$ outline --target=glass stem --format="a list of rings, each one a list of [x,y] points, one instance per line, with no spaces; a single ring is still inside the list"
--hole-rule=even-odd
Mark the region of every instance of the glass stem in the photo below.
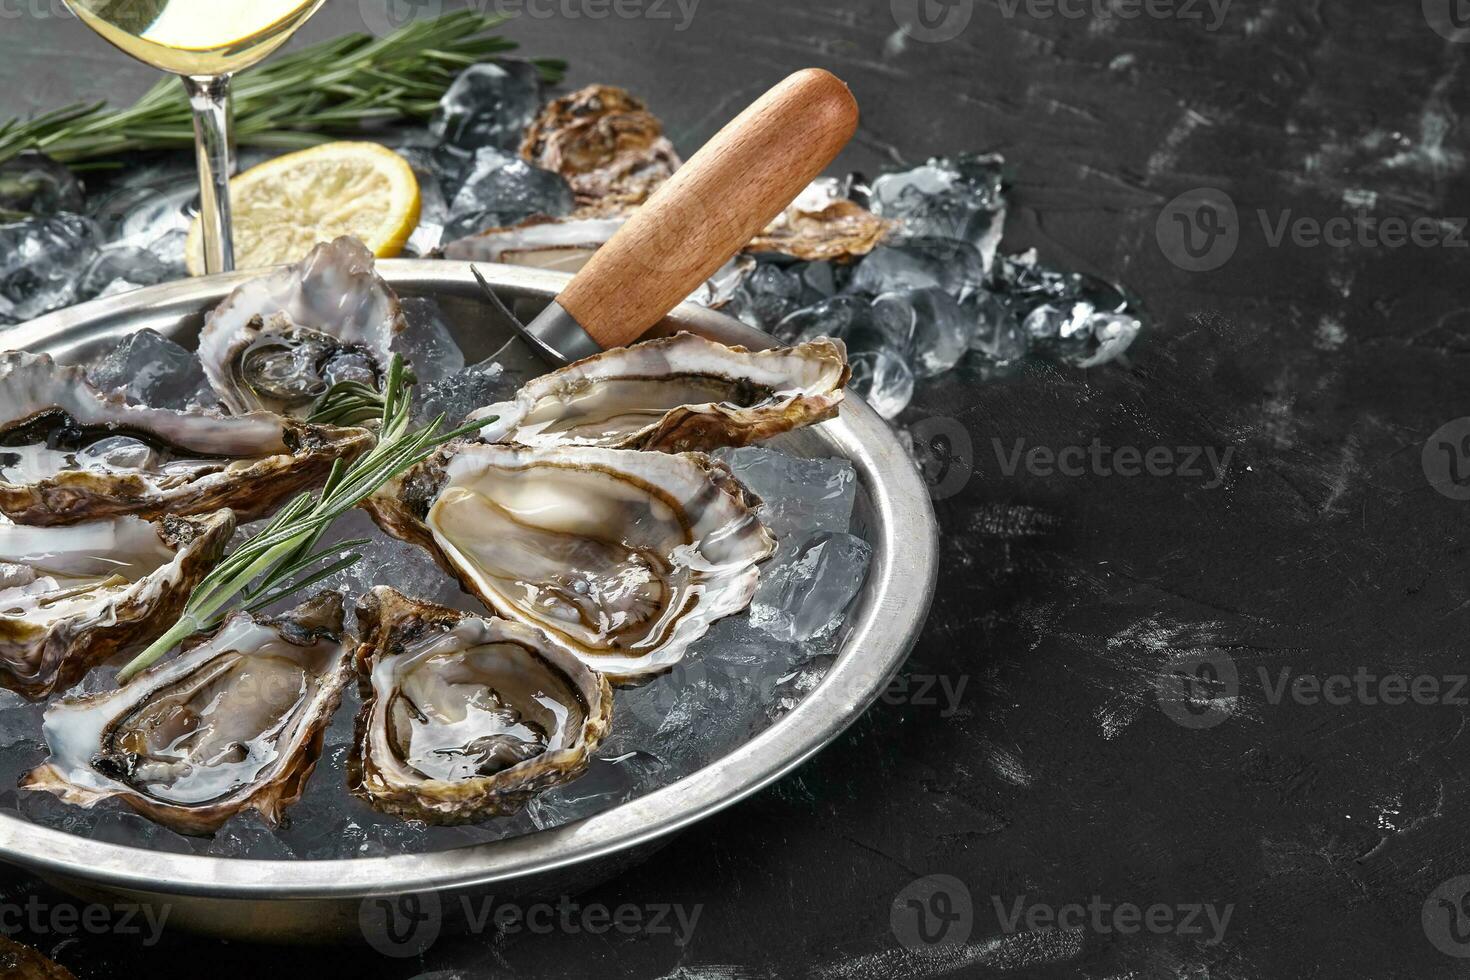
[[[201,217],[205,271],[210,274],[233,271],[234,263],[228,183],[230,175],[232,142],[230,135],[229,102],[230,76],[181,77],[192,105],[201,193]]]

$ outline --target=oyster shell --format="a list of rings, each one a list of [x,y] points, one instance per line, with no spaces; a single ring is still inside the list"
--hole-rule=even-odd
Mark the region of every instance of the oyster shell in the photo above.
[[[320,753],[324,732],[351,676],[351,650],[340,639],[344,611],[339,593],[325,593],[276,620],[258,619],[241,611],[230,616],[213,636],[121,688],[101,694],[55,702],[45,712],[43,728],[51,757],[23,778],[20,788],[53,793],[67,803],[88,807],[115,796],[136,811],[181,833],[208,834],[245,808],[256,809],[270,824],[278,823],[283,809],[298,800]]]
[[[607,351],[530,381],[510,401],[485,407],[471,417],[500,417],[480,432],[480,441],[512,443],[534,447],[578,445],[677,452],[743,445],[835,416],[844,396],[843,388],[850,375],[842,342],[823,338],[784,349],[752,352],[742,347],[729,347],[688,333]]]
[[[362,700],[348,772],[350,790],[381,811],[441,824],[462,823],[515,811],[541,791],[581,775],[609,727],[613,702],[609,683],[569,653],[554,646],[543,632],[501,619],[478,617],[407,597],[388,587],[378,586],[359,604],[358,617],[365,637],[357,653]]]
[[[0,685],[38,700],[77,681],[94,666],[116,654],[155,640],[177,619],[191,590],[220,558],[235,528],[234,516],[227,509],[202,518],[169,517],[153,524],[131,516],[61,528],[42,528],[0,523]]]
[[[746,608],[758,584],[757,564],[772,555],[776,540],[754,514],[759,502],[724,465],[700,454],[654,453],[586,447],[530,449],[463,442],[445,449],[365,505],[386,532],[428,548],[462,585],[500,615],[546,631],[553,641],[617,683],[631,683],[670,670],[713,622]]]
[[[199,356],[211,386],[230,410],[239,414],[261,409],[300,418],[308,413],[313,402],[338,380],[357,380],[376,384],[386,370],[393,340],[406,326],[398,298],[374,270],[374,256],[358,240],[346,236],[315,246],[302,262],[254,278],[234,290],[207,318],[199,340]]]
[[[550,102],[528,128],[521,147],[521,155],[536,166],[562,174],[569,182],[582,209],[578,216],[589,217],[619,213],[647,199],[682,163],[671,142],[664,135],[661,123],[642,102],[623,89],[604,85],[592,85]]]
[[[778,253],[806,261],[827,261],[850,262],[871,252],[897,225],[876,215],[845,197],[841,183],[833,178],[818,178],[781,214],[744,248],[747,253]]]
[[[206,513],[230,506],[243,521],[268,514],[285,498],[323,481],[335,459],[354,457],[372,445],[367,430],[308,425],[263,413],[226,417],[198,411],[177,411],[126,404],[119,396],[103,394],[88,384],[81,368],[57,366],[48,356],[7,351],[0,360],[0,512],[20,523],[54,525],[128,514],[151,518]]]

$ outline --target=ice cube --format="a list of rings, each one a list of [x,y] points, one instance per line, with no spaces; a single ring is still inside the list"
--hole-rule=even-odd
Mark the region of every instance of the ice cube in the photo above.
[[[152,460],[155,452],[148,444],[132,437],[118,435],[106,437],[82,448],[76,455],[77,464],[80,468],[97,472],[117,472],[143,470]]]
[[[1074,304],[1043,303],[1037,306],[1028,313],[1022,323],[1022,328],[1025,334],[1034,341],[1048,341],[1060,339],[1066,332],[1070,332],[1071,325],[1078,314],[1085,317],[1091,314],[1091,308]]]
[[[967,298],[962,305],[967,315],[976,321],[976,330],[970,342],[970,349],[978,352],[990,361],[1000,364],[1009,363],[1025,355],[1027,348],[1027,337],[1011,307],[1000,295],[987,291],[980,291]]]
[[[751,607],[751,624],[781,640],[803,642],[831,637],[843,621],[846,609],[861,588],[866,576],[873,549],[868,543],[853,535],[839,532],[822,532],[808,538],[777,563],[763,568],[759,587]]]
[[[856,498],[857,482],[855,469],[849,460],[838,458],[808,459],[789,455],[769,448],[757,446],[717,450],[714,455],[728,465],[736,477],[762,499],[761,520],[779,537],[808,534],[819,531],[846,532],[849,528]]]
[[[845,283],[839,275],[836,265],[826,262],[815,261],[797,264],[790,269],[791,273],[800,279],[803,287],[802,301],[806,306],[837,294]]]
[[[558,218],[571,212],[574,205],[573,192],[565,179],[558,174],[537,168],[518,157],[492,147],[481,147],[476,153],[465,178],[449,205],[450,220],[446,224],[442,238],[450,241],[494,227],[509,226],[538,213]]]
[[[803,287],[799,278],[772,264],[760,264],[747,277],[736,292],[732,306],[736,315],[746,323],[769,332],[799,305]]]
[[[171,267],[150,250],[129,246],[113,246],[105,249],[96,255],[83,273],[77,291],[77,301],[115,294],[180,278],[186,274],[183,266]]]
[[[8,749],[18,743],[26,743],[30,746],[41,742],[41,717],[46,705],[32,702],[14,692],[0,687],[0,748]]]
[[[466,595],[456,582],[442,571],[425,549],[388,536],[379,530],[366,513],[356,510],[338,519],[319,548],[330,549],[333,542],[367,538],[367,543],[353,548],[351,552],[361,556],[358,562],[324,580],[317,588],[344,592],[350,603],[378,585],[390,585],[409,596],[454,607],[483,612],[483,607]],[[289,606],[299,602],[297,598],[287,600]]]
[[[914,393],[915,381],[913,372],[901,358],[887,351],[878,350],[863,352],[850,356],[849,361],[852,374],[849,391],[862,398],[885,419],[894,419],[909,404]]]
[[[526,812],[536,829],[547,830],[591,816],[640,796],[659,785],[666,767],[662,760],[648,752],[635,750],[611,757],[594,758],[583,776],[542,793],[528,804]]]
[[[439,303],[430,297],[405,297],[400,300],[406,322],[406,329],[393,339],[393,350],[403,355],[420,385],[438,382],[465,369],[465,358],[454,337]]]
[[[808,695],[819,686],[837,658],[830,654],[819,654],[798,665],[790,672],[779,680],[773,693],[767,704],[767,713],[769,720],[774,721],[792,710]]]
[[[1072,342],[1063,351],[1063,358],[1078,367],[1089,368],[1099,366],[1115,359],[1125,352],[1142,330],[1142,320],[1129,313],[1107,313],[1094,313],[1086,318],[1071,338]]]
[[[915,314],[901,299],[877,304],[863,296],[839,295],[818,302],[809,307],[794,311],[774,327],[773,335],[784,343],[797,344],[824,336],[842,339],[850,354],[866,351],[885,350],[903,357],[911,339]]]
[[[798,344],[821,336],[842,338],[846,336],[855,318],[865,313],[868,305],[862,297],[843,295],[821,300],[807,307],[795,310],[784,317],[770,329],[775,338],[785,344]]]
[[[908,360],[917,378],[934,377],[951,370],[968,349],[980,325],[977,319],[966,311],[949,293],[937,288],[927,288],[902,294],[915,313],[908,351]]]
[[[108,354],[92,366],[88,373],[88,380],[102,391],[120,391],[128,401],[156,408],[181,409],[192,406],[210,408],[219,406],[218,397],[209,386],[197,355],[150,329],[144,329],[126,337]]]
[[[537,114],[540,104],[540,87],[536,66],[524,61],[508,59],[472,65],[461,72],[442,97],[429,125],[431,133],[449,143],[471,149],[489,146],[513,151],[519,147],[524,131]]]
[[[68,168],[40,152],[28,149],[0,165],[0,221],[7,212],[12,218],[44,216],[63,211],[81,212],[84,202],[84,192],[81,184]]]
[[[449,220],[448,194],[450,180],[456,190],[460,177],[459,168],[463,164],[457,162],[454,173],[447,177],[442,170],[444,157],[436,153],[433,148],[419,145],[397,146],[396,151],[410,164],[418,181],[421,207],[418,223],[406,244],[406,251],[416,256],[425,256],[442,243],[444,226]]]
[[[199,205],[199,187],[197,174],[192,167],[162,165],[133,171],[98,195],[90,210],[100,229],[101,240],[109,244],[148,248],[173,233],[186,234]],[[177,260],[182,261],[182,247]]]
[[[70,304],[75,300],[80,275],[97,251],[97,228],[91,220],[75,213],[61,212],[53,215],[0,225],[0,314],[23,321]]]
[[[858,266],[848,287],[851,291],[872,295],[909,289],[939,287],[959,300],[983,287],[986,279],[985,264],[978,250],[967,242],[944,238],[914,238],[905,241],[877,246]]]
[[[980,252],[986,272],[992,266],[1004,223],[1005,203],[1002,191],[1003,158],[997,155],[961,154],[953,158],[935,158],[924,165],[904,172],[885,175],[872,182],[869,207],[878,215],[899,222],[903,232],[911,236],[959,239],[970,243]]]
[[[427,421],[442,413],[448,425],[456,425],[472,412],[491,404],[510,399],[522,383],[522,379],[505,371],[499,363],[482,363],[468,367],[437,382],[416,386],[413,390],[416,419]]]

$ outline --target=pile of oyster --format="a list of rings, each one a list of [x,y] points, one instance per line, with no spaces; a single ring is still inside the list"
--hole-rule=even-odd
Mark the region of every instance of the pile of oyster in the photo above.
[[[449,443],[363,504],[384,532],[424,549],[479,604],[476,612],[452,609],[381,583],[359,596],[325,590],[279,616],[241,611],[121,687],[84,683],[91,693],[56,697],[44,710],[47,760],[24,776],[21,786],[85,808],[110,798],[179,833],[209,834],[246,809],[273,825],[306,788],[335,712],[354,681],[361,704],[347,768],[350,792],[384,814],[436,824],[460,824],[514,812],[545,790],[581,776],[612,726],[615,687],[636,686],[674,668],[715,622],[747,608],[777,542],[762,520],[762,502],[708,451],[741,446],[835,416],[849,377],[843,343],[821,338],[788,349],[754,352],[682,334],[600,354],[528,382],[513,397],[472,413],[486,423],[475,437]],[[247,281],[206,318],[198,346],[205,373],[224,410],[149,408],[95,388],[82,370],[28,353],[0,353],[0,686],[38,702],[68,690],[100,665],[134,653],[172,627],[192,588],[225,556],[237,524],[262,518],[374,444],[372,429],[319,425],[308,420],[316,400],[340,381],[379,384],[405,323],[402,306],[359,243],[343,238],[318,247],[299,264]]]

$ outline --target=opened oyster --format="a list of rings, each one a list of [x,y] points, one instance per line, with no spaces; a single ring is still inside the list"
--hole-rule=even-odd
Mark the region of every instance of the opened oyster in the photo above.
[[[66,802],[86,807],[116,796],[134,810],[181,833],[210,834],[235,814],[252,807],[273,825],[300,796],[321,751],[323,735],[351,674],[350,650],[341,640],[343,609],[340,594],[325,593],[276,620],[259,619],[237,611],[209,639],[115,691],[53,703],[45,712],[44,731],[51,757],[21,780],[22,789],[52,792]]]
[[[57,366],[48,356],[7,351],[0,356],[0,510],[18,523],[56,525],[126,514],[146,517],[209,513],[227,506],[243,521],[268,514],[287,497],[323,481],[335,459],[356,457],[373,442],[368,431],[303,424],[263,413],[232,417],[129,405],[116,395],[105,395],[88,384],[81,368]]]
[[[843,342],[823,338],[786,349],[752,352],[742,347],[730,347],[687,333],[607,351],[530,381],[512,401],[488,406],[471,417],[499,416],[480,433],[481,440],[539,447],[577,445],[679,452],[743,445],[836,416],[849,375]]]
[[[262,409],[299,418],[308,414],[313,402],[338,381],[355,380],[376,385],[386,371],[394,337],[406,328],[397,296],[374,270],[374,257],[358,240],[345,236],[317,246],[301,262],[255,278],[235,289],[207,318],[199,339],[199,355],[210,384],[232,412],[241,413]]]
[[[609,726],[613,702],[609,683],[569,653],[554,646],[543,632],[507,620],[482,618],[406,597],[391,588],[378,586],[364,599],[357,614],[365,637],[358,654],[363,701],[349,764],[349,788],[379,810],[434,823],[461,823],[514,811],[540,792],[581,775]]]
[[[152,642],[176,621],[191,590],[219,559],[234,529],[234,518],[227,509],[203,518],[166,518],[155,524],[131,516],[55,529],[0,523],[0,685],[37,700],[76,682],[94,666],[121,652]]]
[[[673,667],[714,621],[746,608],[758,584],[757,564],[772,555],[776,542],[753,512],[760,502],[723,465],[700,454],[668,454],[584,447],[530,449],[468,442],[451,447],[412,471],[389,492],[365,504],[385,531],[428,547],[463,586],[504,617],[545,630],[554,641],[618,683],[650,678]]]

